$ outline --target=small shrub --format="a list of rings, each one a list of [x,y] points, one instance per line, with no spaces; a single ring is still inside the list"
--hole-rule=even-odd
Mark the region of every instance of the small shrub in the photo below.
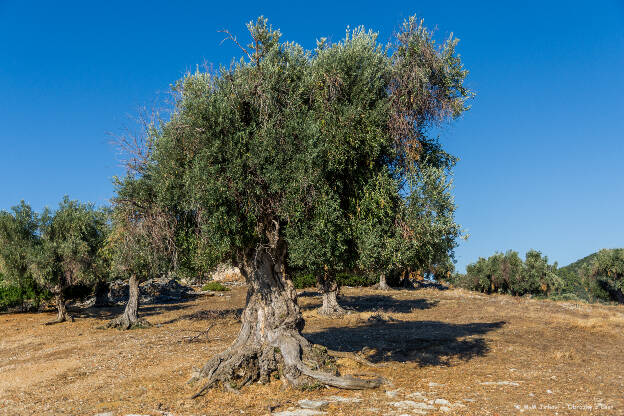
[[[38,287],[33,281],[29,281],[21,288],[16,285],[0,285],[0,311],[5,311],[14,308],[22,307],[22,310],[28,310],[37,309],[42,301],[51,299],[51,293]]]
[[[230,289],[226,286],[220,283],[221,282],[211,281],[202,286],[202,290],[205,291],[229,291]]]

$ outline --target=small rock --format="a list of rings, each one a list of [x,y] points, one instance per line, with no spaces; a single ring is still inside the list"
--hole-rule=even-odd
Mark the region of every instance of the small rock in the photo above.
[[[111,412],[106,412],[104,413],[99,413],[93,416],[113,416],[113,413]]]
[[[304,399],[306,400],[301,400],[298,402],[299,406],[300,407],[304,409],[310,409],[319,410],[327,406],[329,403],[328,401],[318,400],[310,400]]]
[[[450,403],[448,400],[442,399],[435,399],[434,404],[439,405],[443,405],[447,406],[451,404]]]
[[[521,385],[519,383],[510,381],[501,381],[493,382],[487,381],[489,382],[483,382],[479,384],[484,385],[502,385],[517,386]]]
[[[547,392],[545,393],[549,394],[553,394],[553,392],[549,389],[545,391]]]
[[[434,383],[436,382],[431,382],[427,385],[429,385],[429,387],[433,387],[444,386],[444,384]]]
[[[399,392],[399,390],[389,390],[391,391],[386,391],[386,395],[391,398],[394,398],[398,396]]]
[[[330,396],[326,398],[326,399],[331,402],[353,403],[358,403],[362,401],[362,399],[358,398],[351,398],[339,396]]]
[[[277,413],[273,413],[273,416],[307,416],[324,415],[328,413],[324,412],[311,409],[297,409],[295,410],[289,410]]]
[[[452,409],[446,406],[441,406],[439,409],[440,411],[445,412],[450,412],[451,410]]]
[[[435,409],[435,407],[425,403],[410,401],[412,400],[406,400],[404,401],[403,401],[391,403],[393,406],[401,408],[411,408],[416,409],[431,410]]]
[[[412,399],[416,399],[424,401],[426,401],[426,399],[425,395],[421,392],[414,392],[409,394],[405,397]]]

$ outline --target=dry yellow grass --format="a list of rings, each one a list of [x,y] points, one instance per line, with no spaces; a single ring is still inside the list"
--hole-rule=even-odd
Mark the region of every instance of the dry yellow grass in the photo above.
[[[75,322],[43,327],[53,313],[0,315],[0,415],[91,415],[109,410],[116,415],[137,414],[164,415],[166,411],[176,415],[266,415],[270,406],[277,412],[296,406],[298,400],[325,398],[336,395],[360,401],[331,403],[327,408],[328,415],[385,415],[416,414],[415,409],[397,407],[399,402],[442,399],[452,404],[448,414],[485,415],[546,414],[599,415],[624,414],[624,307],[589,305],[477,294],[460,290],[431,290],[379,292],[372,289],[344,289],[343,304],[353,312],[337,320],[316,315],[314,309],[320,302],[313,292],[304,292],[300,298],[307,324],[304,332],[309,339],[343,353],[337,362],[342,373],[387,377],[393,384],[374,391],[346,392],[331,388],[303,391],[286,388],[279,382],[246,387],[238,394],[215,389],[197,400],[188,399],[196,387],[185,384],[193,370],[233,341],[238,329],[237,312],[244,304],[245,288],[237,288],[220,296],[202,296],[181,304],[147,306],[142,310],[155,327],[125,332],[97,329],[120,309],[84,310]],[[442,405],[432,405],[427,414],[440,414]],[[351,354],[369,359],[376,366],[367,366]],[[202,332],[211,324],[215,324],[207,334]]]

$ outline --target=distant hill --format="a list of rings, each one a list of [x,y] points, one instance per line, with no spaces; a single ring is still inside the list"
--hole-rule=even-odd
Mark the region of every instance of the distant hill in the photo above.
[[[599,252],[595,252],[572,263],[564,267],[559,268],[558,271],[562,272],[566,274],[573,273],[571,274],[576,274],[586,265],[591,264],[596,257]],[[620,248],[615,248],[613,249],[609,249],[609,251],[615,251],[624,250],[624,249]]]

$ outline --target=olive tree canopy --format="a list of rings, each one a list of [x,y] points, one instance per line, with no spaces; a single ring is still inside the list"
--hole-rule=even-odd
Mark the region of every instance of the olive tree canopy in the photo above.
[[[395,236],[386,252],[401,244],[408,245],[422,236],[408,212],[417,210],[413,185],[429,167],[447,169],[449,157],[428,134],[432,128],[460,116],[468,108],[466,102],[473,94],[462,85],[467,74],[455,49],[458,40],[451,38],[439,46],[420,20],[411,18],[403,24],[392,45],[379,44],[376,33],[359,28],[347,33],[344,39],[334,44],[322,38],[314,50],[306,50],[295,43],[282,41],[281,34],[261,18],[248,25],[252,43],[244,47],[233,35],[227,34],[241,49],[244,56],[230,67],[213,72],[190,72],[175,84],[176,107],[169,118],[150,130],[150,156],[141,176],[149,178],[154,204],[190,226],[199,240],[197,255],[208,262],[234,261],[250,285],[239,336],[229,350],[209,361],[200,372],[209,386],[217,381],[240,386],[256,381],[267,381],[281,367],[283,376],[295,386],[313,381],[344,388],[363,388],[377,385],[379,381],[337,377],[309,367],[303,362],[318,359],[318,353],[301,334],[304,323],[288,271],[292,267],[311,271],[338,270],[366,262],[363,239],[371,238],[362,220],[383,224],[383,231]],[[371,191],[379,196],[371,203]]]

